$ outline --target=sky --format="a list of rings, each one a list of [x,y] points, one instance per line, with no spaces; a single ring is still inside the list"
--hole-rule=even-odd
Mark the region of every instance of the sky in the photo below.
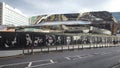
[[[116,12],[120,12],[120,7],[119,9],[120,4],[120,0],[0,0],[0,2],[4,2],[13,7],[18,9],[22,11],[22,13],[27,15],[28,16],[42,15],[47,14],[53,14],[68,13],[78,13],[82,12],[97,11],[103,11]]]

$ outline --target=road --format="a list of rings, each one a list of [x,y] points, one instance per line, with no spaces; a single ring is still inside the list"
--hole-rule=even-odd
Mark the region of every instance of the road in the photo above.
[[[80,50],[66,51],[58,52],[42,53],[36,53],[33,55],[21,55],[13,57],[1,58],[0,59],[0,67],[3,68],[115,68],[116,65],[120,63],[120,47],[109,47],[107,48],[98,48],[86,49]]]

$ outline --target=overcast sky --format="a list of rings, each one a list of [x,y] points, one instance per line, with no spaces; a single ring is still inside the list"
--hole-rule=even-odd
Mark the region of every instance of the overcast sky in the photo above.
[[[46,14],[61,13],[74,13],[79,12],[94,11],[106,11],[115,12],[119,12],[120,10],[119,5],[120,7],[120,0],[0,0],[0,2],[4,2],[3,1],[9,5],[20,10],[25,14],[29,16],[34,15],[41,15]]]

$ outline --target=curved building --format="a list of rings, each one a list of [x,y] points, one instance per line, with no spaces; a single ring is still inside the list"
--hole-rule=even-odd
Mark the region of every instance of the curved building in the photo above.
[[[83,33],[85,32],[101,34],[106,34],[110,35],[112,34],[116,34],[117,29],[118,27],[118,23],[116,19],[114,19],[116,18],[112,16],[112,14],[106,11],[100,11],[98,12],[91,12],[79,13],[63,14],[57,14],[47,15],[35,16],[31,18],[32,24],[36,25],[35,26],[39,25],[37,26],[52,26],[54,27],[56,25],[62,25],[61,28],[62,30],[63,28],[64,32],[71,32],[71,31],[73,32],[77,30],[79,32],[83,32]]]

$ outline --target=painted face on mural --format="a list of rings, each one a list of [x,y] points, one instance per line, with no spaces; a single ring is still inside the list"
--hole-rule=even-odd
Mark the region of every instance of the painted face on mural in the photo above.
[[[51,35],[46,35],[46,44],[49,45],[54,45],[55,44],[54,40],[54,36],[53,35],[49,36]]]
[[[66,39],[67,45],[70,45],[71,41],[71,38],[68,36]]]
[[[35,37],[34,44],[34,46],[37,46],[42,44],[43,43],[43,39],[39,37]]]
[[[29,34],[26,34],[26,45],[29,46],[32,44],[32,40]]]

